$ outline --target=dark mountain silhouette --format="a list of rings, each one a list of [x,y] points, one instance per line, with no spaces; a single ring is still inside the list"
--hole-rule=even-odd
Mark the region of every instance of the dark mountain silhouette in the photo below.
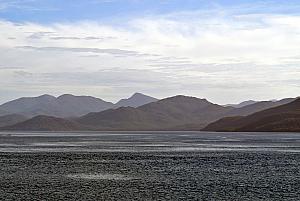
[[[88,130],[88,128],[77,123],[72,121],[60,118],[52,117],[48,116],[44,116],[40,115],[42,116],[37,116],[23,122],[15,124],[11,126],[2,127],[1,130],[10,130],[31,131],[65,131],[84,130]]]
[[[78,119],[78,123],[82,124],[92,126],[96,129],[105,130],[172,130],[184,125],[191,124],[206,125],[206,124],[224,116],[230,109],[222,106],[211,103],[204,99],[200,99],[192,97],[180,96],[176,96],[174,97],[168,98],[141,106],[137,108],[129,107],[123,107],[116,109],[112,109],[97,113],[91,113]]]
[[[279,106],[258,112],[248,116],[244,117],[236,117],[224,118],[210,124],[202,130],[213,131],[274,131],[299,132],[300,130],[300,99],[298,98],[292,102]]]
[[[83,96],[63,95],[57,98],[53,96],[47,95],[43,95],[38,97],[26,97],[14,100],[6,103],[0,106],[0,110],[6,111],[12,114],[21,114],[26,116],[33,117],[39,115],[44,115],[60,117],[82,116],[91,112],[102,111],[113,107],[113,103],[106,102],[100,99],[88,96]]]
[[[231,104],[223,105],[229,107],[239,108],[249,105],[251,105],[258,102],[259,101],[249,100],[248,101],[244,101],[238,104]]]
[[[13,125],[17,123],[22,122],[28,119],[28,118],[22,115],[16,114],[12,114],[8,115],[0,116],[0,127],[8,126]]]
[[[115,104],[115,108],[124,107],[134,107],[134,108],[150,103],[158,101],[158,99],[152,97],[139,93],[134,93],[130,98],[126,99],[122,99],[118,102]]]

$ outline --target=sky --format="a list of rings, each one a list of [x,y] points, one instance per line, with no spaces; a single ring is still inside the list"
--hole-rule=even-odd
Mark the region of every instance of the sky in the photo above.
[[[287,97],[296,97],[300,95],[300,2],[295,0],[272,0],[268,1],[246,0],[96,0],[0,0],[0,103],[24,96],[37,96],[43,94],[51,94],[57,96],[68,93],[76,95],[90,95],[115,102],[136,92],[144,93],[158,98],[162,98],[180,94],[205,98],[218,104],[235,103],[250,99],[259,100],[281,99]]]

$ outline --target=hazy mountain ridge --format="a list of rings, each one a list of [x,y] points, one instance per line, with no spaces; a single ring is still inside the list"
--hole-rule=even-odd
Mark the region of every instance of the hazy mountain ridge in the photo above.
[[[4,116],[6,115],[13,114],[2,109],[0,109],[0,116]]]
[[[244,101],[240,103],[236,104],[229,104],[223,106],[229,107],[240,108],[246,106],[251,105],[255,103],[259,102],[261,101],[247,100],[249,101]]]
[[[13,125],[17,123],[22,122],[29,119],[27,118],[29,117],[22,116],[24,115],[16,114],[10,114],[8,115],[0,116],[0,127],[8,126]]]
[[[87,114],[91,112],[100,111],[106,110],[112,107],[113,107],[114,104],[110,102],[105,101],[101,99],[90,96],[76,96],[68,94],[64,94],[66,95],[58,96],[57,101],[61,107],[65,110],[67,109],[67,111],[66,111],[68,115],[63,115],[67,117],[73,116],[74,117],[81,116]]]
[[[70,94],[66,94],[56,97],[49,95],[44,95],[36,97],[25,97],[21,98],[5,103],[0,106],[0,117],[8,114],[18,114],[30,117],[41,115],[60,117],[64,118],[71,117],[79,117],[87,114],[93,112],[98,112],[117,107],[121,106],[122,104],[127,105],[136,105],[140,106],[151,102],[157,101],[157,99],[139,93],[135,93],[132,97],[128,99],[124,99],[118,102],[119,105],[108,102],[101,99],[90,96],[75,96]]]
[[[195,125],[205,125],[210,122],[224,116],[230,109],[225,107],[208,102],[206,99],[200,99],[193,97],[179,96],[175,96],[144,105],[137,108],[129,107],[123,107],[115,109],[110,109],[100,112],[90,113],[79,118],[71,120],[68,120],[59,118],[49,119],[43,117],[45,116],[39,116],[32,119],[3,129],[14,130],[38,130],[44,129],[49,130],[53,124],[53,130],[61,128],[61,129],[66,130],[64,125],[73,123],[77,126],[70,127],[75,130],[152,130],[174,130],[181,127],[181,126],[194,124]],[[42,127],[39,125],[50,125],[50,127]]]
[[[2,128],[2,130],[13,130],[32,131],[68,131],[85,130],[89,130],[89,128],[85,126],[79,124],[70,120],[55,117],[39,115],[23,122],[15,124],[11,126],[7,126]]]

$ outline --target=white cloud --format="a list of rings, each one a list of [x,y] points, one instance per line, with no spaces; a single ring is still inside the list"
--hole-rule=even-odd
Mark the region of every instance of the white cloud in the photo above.
[[[139,90],[160,97],[178,94],[188,94],[207,98],[221,103],[228,102],[235,102],[245,99],[264,99],[279,98],[299,95],[300,89],[300,81],[299,77],[300,67],[300,17],[284,15],[236,15],[218,14],[213,16],[196,12],[191,14],[175,13],[164,16],[151,16],[129,21],[127,26],[118,27],[88,21],[84,22],[46,25],[30,23],[17,24],[6,21],[0,21],[0,78],[2,101],[15,96],[24,95],[19,92],[21,88],[29,94],[52,93],[73,93],[78,94],[89,93],[93,95],[114,100]],[[4,88],[15,92],[6,97]]]
[[[54,11],[59,9],[52,7],[46,7],[36,6],[35,3],[36,3],[40,0],[0,0],[0,12],[6,11],[11,9],[15,10],[30,11]]]

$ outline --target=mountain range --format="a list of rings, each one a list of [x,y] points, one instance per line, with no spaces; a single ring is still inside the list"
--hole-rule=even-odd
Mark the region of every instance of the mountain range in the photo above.
[[[200,128],[210,122],[216,120],[220,117],[224,116],[230,109],[216,104],[211,103],[204,99],[200,99],[192,97],[180,96],[176,96],[174,97],[168,98],[141,106],[136,108],[130,107],[123,107],[116,109],[107,110],[102,112],[89,114],[79,118],[77,121],[82,124],[91,126],[98,130],[172,130],[176,127],[192,123],[199,125]]]
[[[20,114],[28,117],[32,117],[40,115],[46,115],[58,117],[68,117],[81,116],[90,112],[97,111],[102,111],[113,107],[114,103],[107,102],[100,99],[88,96],[75,96],[66,94],[56,98],[56,97],[49,95],[44,95],[36,97],[26,97],[14,100],[6,103],[0,106],[0,110],[5,111],[10,114]]]
[[[73,117],[79,117],[87,114],[91,112],[98,112],[113,108],[116,108],[126,106],[136,107],[152,102],[159,100],[148,96],[144,95],[140,93],[136,93],[128,99],[123,99],[115,104],[105,101],[101,99],[89,96],[75,96],[70,94],[66,94],[56,97],[49,95],[44,95],[36,97],[25,97],[14,100],[6,103],[0,106],[0,116],[11,114],[19,114],[23,115],[27,117],[32,117],[40,115],[44,115],[64,118]]]
[[[0,126],[2,130],[31,130],[42,131],[91,130],[129,131],[138,130],[200,130],[221,131],[219,130],[233,131],[240,130],[237,125],[248,125],[247,123],[241,124],[240,122],[248,122],[243,119],[269,109],[287,105],[292,103],[297,99],[291,98],[285,99],[278,101],[264,101],[258,102],[254,101],[243,106],[234,107],[232,106],[224,106],[212,103],[205,99],[180,95],[159,100],[136,92],[134,95],[127,99],[123,99],[115,104],[96,98],[88,96],[83,96],[63,95],[56,98],[49,95],[45,95],[33,98],[21,98],[4,104],[0,106],[0,111],[6,111],[6,115],[0,116]],[[286,112],[283,117],[289,118],[298,115],[293,113],[290,117],[290,113]],[[278,119],[279,117],[273,117]]]

